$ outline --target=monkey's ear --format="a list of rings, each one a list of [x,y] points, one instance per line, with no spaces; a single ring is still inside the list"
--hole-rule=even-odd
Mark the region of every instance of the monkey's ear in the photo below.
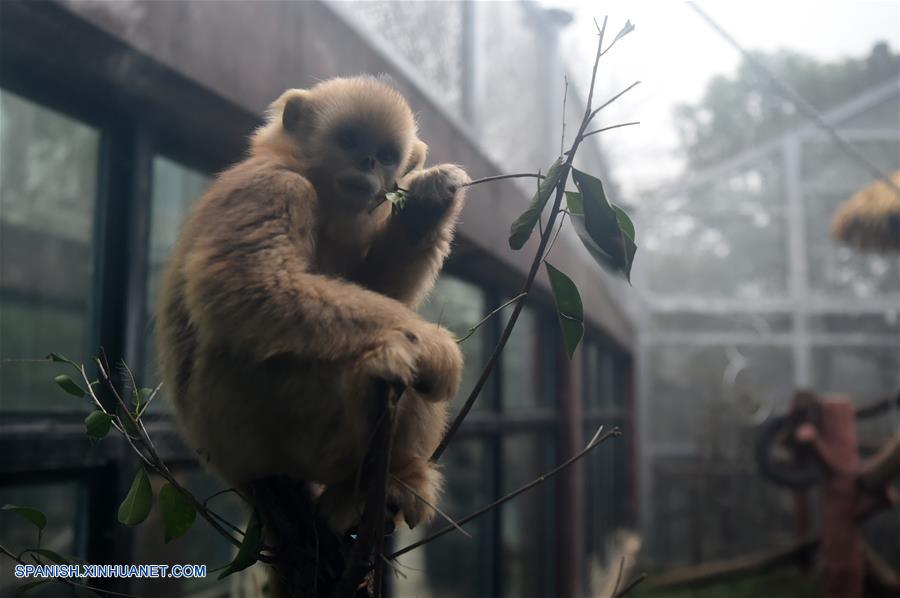
[[[312,111],[309,94],[308,90],[296,89],[292,89],[287,91],[276,101],[276,105],[282,106],[281,115],[282,126],[289,132],[298,132],[302,126],[310,121]]]
[[[415,170],[421,170],[424,166],[428,150],[428,146],[420,140],[416,139],[413,144],[413,146],[409,156],[402,170],[401,177],[406,175]]]

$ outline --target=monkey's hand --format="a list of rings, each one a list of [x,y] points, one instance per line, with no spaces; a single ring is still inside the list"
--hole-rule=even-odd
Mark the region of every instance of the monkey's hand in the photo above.
[[[451,164],[445,164],[422,170],[413,171],[402,180],[401,184],[407,191],[407,200],[402,209],[395,216],[414,241],[420,240],[431,231],[435,230],[445,219],[448,215],[461,209],[464,196],[463,188],[471,179],[461,168]]]
[[[374,347],[362,356],[360,366],[367,375],[393,383],[399,383],[414,390],[423,399],[432,401],[451,400],[455,395],[459,386],[463,363],[462,355],[457,344],[448,331],[440,326],[423,321],[411,320],[401,328],[389,329],[381,334]]]

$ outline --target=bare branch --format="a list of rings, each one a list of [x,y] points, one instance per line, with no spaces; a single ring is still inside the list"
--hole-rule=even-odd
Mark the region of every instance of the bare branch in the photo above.
[[[640,583],[644,581],[647,577],[647,573],[641,573],[638,577],[633,580],[620,591],[615,594],[613,598],[621,598],[625,596],[629,593]]]
[[[498,313],[513,303],[522,299],[527,295],[523,293],[522,292],[493,310],[476,324],[468,329],[466,335],[457,340],[457,343],[461,343],[471,337],[481,326]]]
[[[619,128],[636,125],[640,124],[640,121],[631,121],[601,128],[588,132],[583,135],[583,139],[593,135],[607,131]]]
[[[640,81],[636,81],[630,85],[626,88],[608,100],[603,104],[591,112],[587,120],[589,121],[598,113],[602,110],[607,107],[633,88],[640,84]]]
[[[560,149],[560,154],[563,155],[565,141],[566,119],[567,94],[569,85],[567,76],[564,75],[564,93],[562,109],[562,124],[561,128]]]
[[[472,186],[488,182],[518,178],[536,178],[541,179],[545,177],[539,173],[514,173],[516,174],[495,175],[472,180],[462,186]]]
[[[457,520],[457,524],[461,526],[494,509],[532,488],[555,476],[588,454],[592,449],[601,444],[611,437],[617,437],[621,434],[618,428],[614,428],[581,451],[555,468],[528,483],[514,491],[500,498],[467,516]],[[393,553],[389,558],[393,559],[430,542],[456,529],[453,525],[449,525],[428,536]]]
[[[625,561],[625,557],[624,555],[620,558],[617,576],[612,593],[612,597],[615,597],[617,595],[620,585],[624,568]]]
[[[548,246],[543,257],[542,261],[546,261],[560,234],[562,228],[565,223],[565,218],[569,211],[564,210],[560,210],[563,214],[558,227],[554,236]]]

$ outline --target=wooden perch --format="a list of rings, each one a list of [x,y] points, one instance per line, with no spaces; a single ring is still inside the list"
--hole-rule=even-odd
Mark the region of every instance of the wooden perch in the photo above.
[[[670,571],[653,578],[649,588],[656,589],[673,589],[683,587],[713,584],[732,579],[738,576],[762,572],[788,563],[801,562],[809,558],[812,552],[819,545],[819,537],[800,540],[786,546],[736,558],[709,562]]]

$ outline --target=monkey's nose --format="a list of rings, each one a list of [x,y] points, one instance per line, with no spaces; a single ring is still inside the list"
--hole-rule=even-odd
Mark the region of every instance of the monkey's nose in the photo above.
[[[359,168],[365,172],[373,171],[375,166],[375,161],[374,157],[366,156],[359,164]]]

